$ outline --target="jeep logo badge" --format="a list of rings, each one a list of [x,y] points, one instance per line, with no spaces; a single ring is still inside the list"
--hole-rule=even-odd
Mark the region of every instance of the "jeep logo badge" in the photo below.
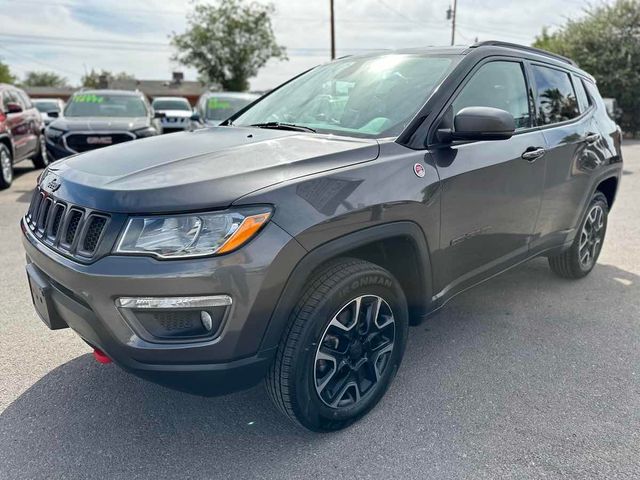
[[[57,177],[52,177],[48,182],[46,186],[51,192],[55,192],[56,191],[60,188],[61,184]]]

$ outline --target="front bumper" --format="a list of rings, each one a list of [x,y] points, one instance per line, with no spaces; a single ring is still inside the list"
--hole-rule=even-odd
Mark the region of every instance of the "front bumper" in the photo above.
[[[88,343],[100,349],[121,367],[141,377],[178,389],[206,395],[219,394],[246,388],[258,382],[264,375],[273,357],[274,349],[261,347],[277,298],[290,272],[305,252],[289,235],[273,223],[268,224],[258,236],[238,251],[224,256],[197,259],[162,261],[147,257],[127,256],[108,256],[88,265],[78,263],[55,252],[39,241],[23,223],[23,240],[28,262],[51,285],[51,301],[57,314]],[[212,339],[180,342],[156,342],[139,333],[115,304],[118,297],[154,297],[195,295],[229,295],[233,300],[218,336]]]

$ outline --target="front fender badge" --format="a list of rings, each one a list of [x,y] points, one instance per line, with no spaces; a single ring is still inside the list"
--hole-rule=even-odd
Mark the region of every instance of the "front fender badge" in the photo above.
[[[422,178],[424,177],[426,173],[425,169],[422,164],[418,163],[416,163],[413,168],[414,172],[417,177]]]

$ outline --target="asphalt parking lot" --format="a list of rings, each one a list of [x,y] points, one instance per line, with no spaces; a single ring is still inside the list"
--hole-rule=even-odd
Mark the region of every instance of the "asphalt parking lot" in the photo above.
[[[544,259],[534,260],[456,298],[438,315],[411,331],[404,363],[392,388],[378,407],[361,422],[338,434],[313,435],[290,424],[270,404],[262,386],[243,393],[209,399],[182,394],[139,380],[111,365],[99,365],[85,344],[68,330],[50,333],[33,312],[26,282],[18,219],[25,212],[37,174],[27,161],[11,189],[0,193],[0,479],[225,478],[398,478],[473,479],[518,478],[640,478],[640,192],[640,143],[629,143],[624,147],[625,169],[621,190],[609,221],[608,236],[598,265],[589,277],[576,283],[553,277]]]

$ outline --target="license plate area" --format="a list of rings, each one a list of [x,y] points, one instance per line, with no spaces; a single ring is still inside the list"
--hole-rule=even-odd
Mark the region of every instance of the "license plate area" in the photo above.
[[[42,321],[46,324],[49,329],[54,330],[68,328],[67,324],[59,315],[52,300],[52,288],[50,284],[42,274],[41,275],[32,264],[28,264],[26,268],[32,299],[35,309]]]

